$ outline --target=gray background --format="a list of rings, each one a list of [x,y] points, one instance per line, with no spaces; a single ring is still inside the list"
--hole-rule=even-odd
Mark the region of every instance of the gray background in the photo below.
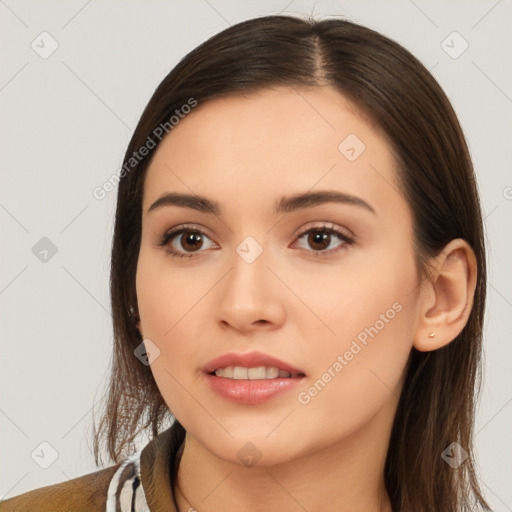
[[[477,172],[486,225],[489,265],[487,321],[485,335],[485,377],[476,426],[476,443],[484,493],[496,511],[512,511],[512,403],[510,319],[512,315],[511,241],[512,196],[511,151],[512,136],[511,0],[473,1],[279,1],[247,2],[204,0],[171,2],[84,0],[58,3],[0,0],[1,64],[0,68],[1,152],[0,220],[1,224],[0,307],[1,316],[0,497],[8,497],[95,471],[90,440],[92,409],[102,396],[110,363],[112,338],[108,286],[110,249],[116,190],[100,201],[91,194],[119,169],[126,146],[141,113],[154,89],[180,58],[208,37],[237,22],[262,14],[284,13],[347,17],[376,29],[402,43],[432,71],[452,101],[467,136]],[[59,46],[50,56],[46,54],[55,40]],[[58,251],[51,251],[47,237]]]

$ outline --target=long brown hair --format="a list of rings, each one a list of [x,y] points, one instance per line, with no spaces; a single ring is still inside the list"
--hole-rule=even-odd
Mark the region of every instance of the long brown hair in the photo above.
[[[477,282],[473,306],[467,323],[460,335],[445,347],[431,352],[412,350],[389,444],[384,477],[394,512],[448,512],[490,509],[481,494],[475,470],[472,443],[475,406],[480,387],[483,320],[486,290],[486,266],[481,210],[470,155],[456,115],[438,83],[420,62],[398,43],[370,29],[342,19],[319,20],[278,15],[255,18],[232,26],[207,40],[184,57],[159,85],[141,116],[124,157],[122,178],[119,184],[111,260],[111,302],[113,317],[114,343],[110,385],[98,429],[94,428],[94,451],[97,466],[100,460],[100,444],[104,442],[110,460],[117,462],[134,449],[135,436],[149,428],[153,437],[172,416],[155,383],[150,368],[134,357],[134,350],[142,341],[135,327],[137,312],[135,277],[141,237],[142,195],[145,174],[155,149],[146,156],[135,160],[133,155],[152,140],[158,148],[160,130],[171,131],[169,117],[193,98],[198,104],[223,96],[245,94],[268,87],[283,85],[299,88],[330,85],[348,98],[386,133],[399,164],[398,175],[401,188],[413,211],[415,253],[420,275],[428,279],[428,258],[435,255],[452,239],[461,238],[467,241],[475,252],[477,264]],[[440,455],[453,442],[459,443],[469,456],[458,468],[451,468]],[[184,438],[185,431],[176,419],[173,428],[175,442]]]

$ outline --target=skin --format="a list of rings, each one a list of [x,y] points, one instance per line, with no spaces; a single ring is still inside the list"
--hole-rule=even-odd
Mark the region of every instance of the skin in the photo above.
[[[392,511],[382,478],[390,432],[403,382],[404,370],[411,348],[434,350],[451,342],[464,327],[471,308],[476,279],[476,266],[473,252],[463,240],[452,240],[432,262],[431,279],[420,279],[414,260],[412,213],[396,182],[397,166],[385,135],[330,86],[301,91],[279,86],[246,96],[217,99],[199,105],[162,141],[153,158],[144,184],[142,237],[136,281],[141,333],[161,350],[150,369],[166,403],[188,432],[175,487],[180,510],[217,511]],[[259,405],[236,405],[212,392],[201,369],[211,359],[228,352],[245,352],[259,350],[301,369],[307,374],[299,388]],[[357,205],[328,203],[276,216],[271,209],[276,200],[296,193],[320,190],[342,191],[363,199],[374,208],[375,214]],[[401,308],[355,356],[305,405],[298,400],[298,392],[306,392],[351,346],[353,340],[397,303]],[[221,217],[171,205],[148,212],[149,206],[165,192],[195,193],[220,202]],[[179,234],[171,241],[175,249],[193,257],[173,258],[157,243],[166,231],[186,223],[204,231],[203,245],[195,252]],[[326,224],[354,236],[354,244],[347,245],[334,234],[324,246],[325,257],[314,256],[320,250],[299,233]],[[357,159],[350,162],[337,147],[350,134],[355,134],[367,146]],[[257,240],[264,252],[253,262],[248,264],[235,250],[248,235]],[[249,468],[236,454],[250,441],[262,455],[257,464]]]

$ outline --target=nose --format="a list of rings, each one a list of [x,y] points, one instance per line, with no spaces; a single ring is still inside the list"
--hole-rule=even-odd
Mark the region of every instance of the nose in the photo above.
[[[236,252],[232,259],[232,266],[218,288],[215,299],[217,306],[216,310],[217,320],[225,328],[230,327],[246,334],[256,330],[262,330],[267,331],[276,329],[284,322],[286,311],[284,303],[285,293],[283,286],[267,265],[266,251],[264,251],[251,263]]]

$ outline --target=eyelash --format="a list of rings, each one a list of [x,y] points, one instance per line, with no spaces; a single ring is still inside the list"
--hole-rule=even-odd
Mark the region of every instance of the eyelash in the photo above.
[[[337,252],[347,246],[353,245],[354,241],[353,239],[330,225],[321,225],[308,228],[297,235],[297,239],[301,239],[305,235],[313,231],[334,235],[340,238],[344,243],[336,249],[316,251],[309,251],[316,257],[325,257]],[[175,250],[169,245],[169,242],[178,235],[185,233],[194,233],[210,238],[202,230],[194,227],[182,226],[165,233],[161,238],[158,244],[159,247],[163,247],[170,256],[180,258],[186,257],[187,258],[194,257],[198,251],[194,253],[182,253]]]

